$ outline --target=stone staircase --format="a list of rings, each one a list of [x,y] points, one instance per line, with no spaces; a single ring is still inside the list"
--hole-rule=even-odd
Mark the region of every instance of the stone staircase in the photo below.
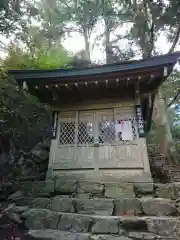
[[[167,162],[164,155],[162,153],[161,155],[157,145],[151,144],[149,144],[148,147],[148,151],[150,166],[152,175],[155,182],[162,182],[166,183],[171,182],[180,182],[180,165],[171,164],[171,165]]]
[[[180,205],[179,201],[180,195],[180,183],[161,184],[153,183],[102,183],[67,181],[63,181],[63,179],[57,179],[55,180],[19,183],[7,183],[0,186],[2,201],[8,198],[9,209],[8,216],[11,220],[23,226],[28,230],[26,234],[34,239],[61,240],[131,240],[136,239],[153,240],[158,239],[167,240],[169,239],[176,240],[180,239],[180,221],[179,217],[180,209]]]
[[[171,165],[166,162],[164,158],[164,156],[160,156],[157,160],[157,158],[153,159],[150,160],[151,171],[154,179],[156,181],[165,182],[163,183],[174,182],[180,182],[180,165]]]

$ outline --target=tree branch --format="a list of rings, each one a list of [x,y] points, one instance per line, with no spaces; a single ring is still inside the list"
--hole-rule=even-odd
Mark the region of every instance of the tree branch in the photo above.
[[[128,35],[124,36],[120,35],[116,35],[116,39],[115,39],[109,42],[112,44],[116,43],[120,40],[129,38],[128,37]]]
[[[178,26],[176,34],[173,42],[171,47],[170,48],[168,52],[169,54],[173,52],[178,42],[180,35],[180,24],[179,22],[179,26]]]
[[[179,90],[172,100],[168,105],[167,107],[169,107],[167,108],[171,107],[180,96],[180,90]]]

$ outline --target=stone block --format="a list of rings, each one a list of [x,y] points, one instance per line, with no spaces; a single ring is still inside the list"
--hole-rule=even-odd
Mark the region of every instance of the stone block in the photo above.
[[[147,226],[146,219],[139,217],[124,217],[126,218],[121,218],[120,221],[120,229],[123,229],[127,232],[132,232],[136,231],[143,232],[147,232]]]
[[[73,203],[73,199],[69,198],[65,198],[55,197],[52,200],[52,209],[53,211],[66,212],[70,212],[68,213],[72,212],[73,214],[74,210]]]
[[[68,180],[69,181],[64,181],[60,179],[56,179],[55,182],[55,191],[62,194],[69,194],[76,193],[77,191],[77,185],[76,181],[72,181]]]
[[[8,197],[8,200],[12,201],[18,199],[16,198],[24,197],[24,195],[22,191],[18,191],[12,194]]]
[[[29,207],[27,206],[14,206],[11,211],[17,213],[21,214],[22,213],[29,210]]]
[[[176,199],[175,190],[174,185],[172,184],[166,184],[156,183],[155,186],[155,196],[158,198],[174,199]]]
[[[173,200],[167,199],[157,198],[153,198],[155,199],[147,199],[142,201],[142,207],[144,214],[151,216],[176,216],[177,214],[176,205],[175,207],[175,202]]]
[[[133,184],[129,183],[107,183],[105,186],[105,197],[110,198],[115,198],[113,199],[120,198],[128,198],[135,197],[134,189]]]
[[[54,240],[89,240],[90,234],[84,233],[76,233],[64,232],[59,230],[45,229],[41,230],[39,229],[37,230],[29,230],[28,232],[28,236],[30,236],[36,239]]]
[[[91,198],[91,194],[89,193],[77,193],[76,198],[81,199],[90,199]]]
[[[81,199],[76,199],[75,202],[76,208],[78,213],[85,214],[100,215],[107,216],[111,216],[113,212],[114,205],[113,204],[113,200],[103,199]]]
[[[29,229],[57,229],[57,226],[60,218],[60,214],[53,212],[49,210],[43,209],[31,209],[29,210],[24,212],[21,216],[25,221],[25,226]]]
[[[35,198],[30,204],[29,206],[32,208],[36,208],[39,209],[37,208],[46,209],[51,209],[52,207],[52,201],[50,199],[46,198]]]
[[[128,234],[128,238],[129,237],[133,239],[136,239],[143,240],[141,239],[146,240],[154,240],[159,239],[159,235],[158,237],[157,235],[153,233],[143,232],[129,232]]]
[[[49,180],[47,181],[43,181],[33,182],[32,191],[33,196],[40,197],[46,197],[51,196],[51,195],[54,191],[54,181]]]
[[[26,182],[19,183],[19,190],[23,192],[24,196],[28,196],[26,197],[31,196],[32,196],[32,194],[33,182],[28,181]]]
[[[149,232],[157,234],[163,237],[168,237],[170,238],[177,237],[177,240],[180,236],[180,222],[179,220],[175,218],[166,217],[163,217],[159,218],[149,218],[146,220],[148,229]]]
[[[14,222],[19,223],[17,224],[22,224],[22,220],[21,219],[20,214],[19,214],[11,211],[7,213],[8,218]]]
[[[78,183],[78,193],[89,193],[93,195],[103,195],[104,191],[104,185],[100,183],[88,182],[85,181],[83,182]]]
[[[180,182],[177,182],[173,184],[175,192],[175,195],[176,199],[180,198]]]
[[[119,221],[116,219],[108,219],[108,217],[105,219],[98,219],[92,227],[92,233],[95,234],[117,234],[118,232],[118,225]]]
[[[115,199],[114,202],[114,212],[116,216],[123,216],[125,213],[125,205],[124,198],[119,198],[121,199]]]
[[[135,183],[134,187],[135,191],[137,197],[149,195],[153,195],[154,189],[154,183]]]
[[[60,221],[58,225],[58,229],[65,231],[76,232],[81,232],[85,233],[88,232],[90,225],[91,227],[92,222],[92,218],[88,216],[84,216],[75,214],[71,215],[67,214],[68,215],[64,214],[60,219]]]
[[[21,197],[14,200],[14,202],[15,202],[17,206],[28,206],[32,203],[33,199],[32,197]]]
[[[130,237],[124,236],[119,236],[105,235],[93,235],[88,239],[93,240],[133,240],[129,238]]]
[[[141,200],[137,198],[129,198],[125,199],[121,198],[122,199],[116,199],[114,200],[115,210],[115,215],[117,216],[130,215],[134,215],[136,216],[142,213]]]

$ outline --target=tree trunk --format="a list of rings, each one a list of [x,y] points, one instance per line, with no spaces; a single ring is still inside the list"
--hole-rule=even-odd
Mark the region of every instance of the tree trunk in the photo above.
[[[112,48],[110,42],[110,32],[108,26],[108,19],[106,18],[104,19],[105,25],[105,46],[106,62],[108,64],[113,63],[113,55]]]
[[[87,60],[90,62],[91,62],[90,53],[90,47],[89,38],[87,32],[86,28],[85,30],[84,28],[84,37],[85,45],[86,59]]]
[[[156,96],[155,102],[154,104],[153,119],[155,123],[157,130],[158,141],[159,143],[160,149],[160,153],[164,154],[169,164],[173,164],[171,163],[177,164],[176,153],[176,151],[175,146],[173,141],[171,132],[170,127],[167,116],[167,112],[164,99],[163,99],[162,95],[161,90],[159,90]]]

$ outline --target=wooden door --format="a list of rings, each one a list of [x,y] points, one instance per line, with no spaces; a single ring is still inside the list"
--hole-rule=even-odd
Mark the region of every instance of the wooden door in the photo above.
[[[53,168],[57,170],[64,170],[69,169],[74,170],[79,169],[83,170],[90,169],[94,169],[94,140],[95,130],[94,111],[72,111],[68,112],[64,112],[60,113],[59,118],[59,123],[58,146],[58,151],[56,152],[56,156],[53,164]]]
[[[71,170],[86,170],[90,169],[96,172],[100,169],[137,168],[143,167],[138,142],[138,138],[136,124],[135,113],[133,113],[132,109],[112,108],[110,109],[104,109],[84,111],[73,111],[60,113],[59,120],[58,149],[53,165],[53,168],[57,170]],[[123,141],[120,137],[116,130],[116,124],[120,124],[123,121],[131,121],[134,140],[130,141]]]
[[[138,142],[137,123],[136,124],[135,112],[132,111],[132,109],[115,108],[113,109],[107,109],[98,111],[95,113],[96,119],[96,123],[98,131],[99,142],[97,158],[98,165],[99,169],[115,169],[122,168],[126,169],[137,168],[143,168],[143,163],[141,158],[141,154]],[[129,141],[123,140],[119,132],[116,131],[116,124],[120,124],[123,122],[130,122],[132,129],[132,140]]]

